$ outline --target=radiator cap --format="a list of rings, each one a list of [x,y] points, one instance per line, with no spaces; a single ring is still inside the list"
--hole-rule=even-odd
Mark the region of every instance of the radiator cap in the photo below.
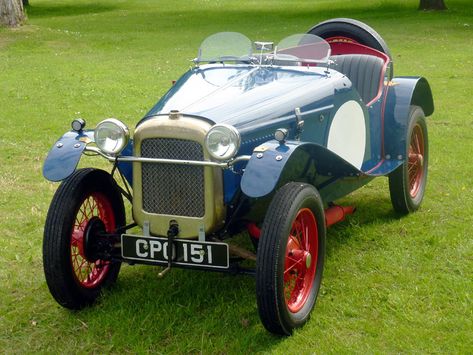
[[[174,120],[178,119],[182,116],[181,115],[179,111],[180,110],[171,110],[169,114],[169,119]]]

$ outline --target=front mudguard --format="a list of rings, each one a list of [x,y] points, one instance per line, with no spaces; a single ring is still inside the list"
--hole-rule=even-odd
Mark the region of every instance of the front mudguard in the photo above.
[[[43,176],[47,179],[54,182],[62,181],[72,174],[76,169],[82,154],[88,144],[94,142],[94,131],[92,130],[78,132],[74,131],[70,131],[64,134],[54,145],[50,150],[43,166]],[[132,183],[132,164],[129,162],[118,162],[117,165],[119,171],[126,179],[131,186]],[[121,156],[133,156],[133,140],[130,140],[121,153]]]
[[[60,181],[71,175],[75,170],[83,152],[87,144],[94,141],[93,133],[94,131],[89,130],[80,132],[70,131],[64,134],[54,145],[50,150],[43,166],[43,176],[47,179],[54,182]]]
[[[269,141],[255,149],[246,167],[241,182],[241,191],[250,198],[261,198],[270,195],[281,186],[292,181],[309,183],[317,187],[322,188],[333,182],[345,178],[357,178],[364,175],[361,171],[325,147],[314,143],[291,141],[281,144],[276,141]]]

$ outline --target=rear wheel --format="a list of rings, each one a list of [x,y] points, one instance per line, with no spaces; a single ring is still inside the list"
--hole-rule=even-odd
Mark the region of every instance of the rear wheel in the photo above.
[[[113,233],[116,228],[125,224],[125,215],[123,201],[115,182],[109,174],[102,170],[88,169],[81,169],[74,173],[61,184],[54,196],[49,209],[45,225],[43,245],[43,263],[47,284],[52,295],[58,303],[67,308],[74,309],[79,309],[93,302],[99,295],[102,287],[109,285],[115,281],[119,273],[120,263],[103,260],[95,256],[100,246],[97,242],[97,235],[102,232]]]
[[[325,251],[325,222],[322,201],[316,189],[311,185],[299,183],[289,183],[278,190],[269,207],[264,221],[257,254],[256,273],[257,300],[260,317],[265,327],[274,334],[288,335],[292,333],[293,329],[300,327],[306,323],[315,304],[320,286],[323,270]]]
[[[390,195],[393,207],[398,213],[407,214],[416,210],[420,207],[422,201],[424,196],[427,179],[428,165],[428,138],[426,121],[422,108],[415,106],[411,106],[409,118],[409,124],[407,132],[407,154],[406,161],[399,167],[389,175],[389,183]]]

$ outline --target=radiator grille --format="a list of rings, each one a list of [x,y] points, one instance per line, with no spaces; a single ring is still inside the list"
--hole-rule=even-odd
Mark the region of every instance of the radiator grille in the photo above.
[[[149,213],[174,215],[194,217],[203,217],[205,213],[204,167],[187,165],[142,163],[142,186],[143,210]],[[202,146],[197,142],[179,139],[161,138],[144,139],[141,146],[141,157],[204,161]]]

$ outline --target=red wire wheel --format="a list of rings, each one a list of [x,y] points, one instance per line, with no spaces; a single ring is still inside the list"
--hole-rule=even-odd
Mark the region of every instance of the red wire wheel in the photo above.
[[[256,289],[258,309],[261,320],[266,329],[273,333],[283,335],[290,335],[294,329],[302,326],[306,323],[315,304],[321,283],[324,261],[326,228],[322,201],[318,192],[312,185],[301,183],[291,182],[280,188],[274,196],[268,208],[263,223],[257,252],[256,269]]]
[[[408,156],[409,192],[412,198],[415,198],[419,192],[420,188],[422,187],[424,171],[424,156],[425,152],[424,147],[424,139],[422,127],[417,123],[414,127],[412,132]]]
[[[116,228],[113,210],[109,200],[101,192],[94,192],[85,198],[78,211],[74,224],[71,237],[71,261],[73,273],[76,280],[82,286],[86,288],[93,288],[99,286],[106,278],[106,276],[110,269],[110,262],[99,259],[94,261],[89,261],[85,253],[85,233],[94,217],[99,218],[104,224],[107,232],[113,232]]]
[[[318,239],[317,224],[314,215],[310,209],[304,208],[299,211],[293,223],[286,248],[286,254],[284,276],[284,292],[289,312],[296,313],[301,310],[310,295],[314,280],[316,269],[318,250]]]
[[[398,168],[389,174],[389,185],[391,201],[395,211],[401,214],[407,214],[416,211],[422,203],[426,187],[429,157],[428,142],[428,135],[425,117],[423,110],[417,106],[411,106],[408,123],[406,141],[406,148],[407,156],[405,162]]]
[[[125,214],[123,202],[118,186],[112,177],[107,172],[96,169],[79,169],[61,183],[52,200],[49,208],[44,230],[43,247],[43,264],[47,285],[54,299],[61,305],[70,309],[80,309],[94,302],[100,294],[102,288],[112,284],[117,278],[121,264],[116,261],[105,261],[95,255],[105,255],[101,249],[106,245],[112,246],[115,239],[97,241],[101,232],[114,233],[117,228],[125,225]]]

